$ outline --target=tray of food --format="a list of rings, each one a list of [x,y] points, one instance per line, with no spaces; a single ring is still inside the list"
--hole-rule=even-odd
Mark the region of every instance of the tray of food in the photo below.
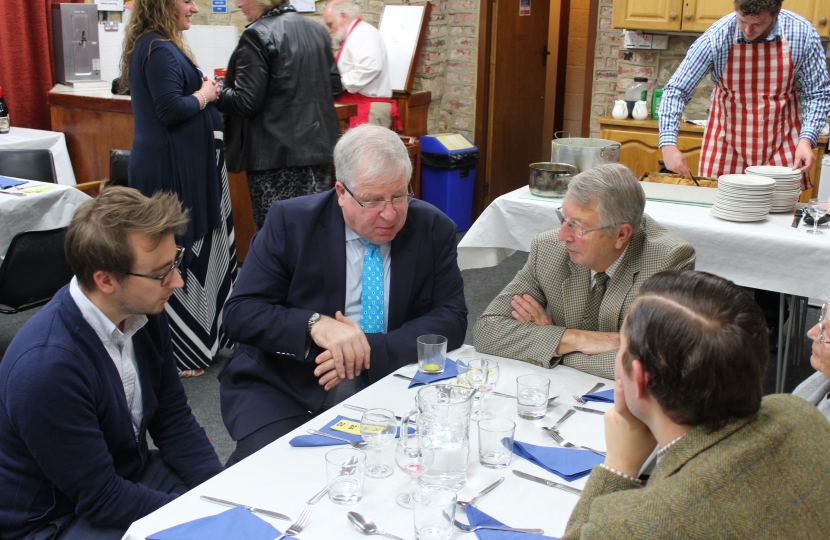
[[[652,200],[667,201],[709,206],[714,204],[717,193],[718,183],[716,179],[706,178],[697,178],[699,186],[695,185],[693,181],[680,174],[670,173],[659,173],[651,172],[643,175],[640,179],[647,199]]]

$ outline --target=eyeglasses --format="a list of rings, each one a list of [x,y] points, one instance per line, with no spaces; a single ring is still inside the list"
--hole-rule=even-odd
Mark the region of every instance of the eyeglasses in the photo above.
[[[183,259],[185,248],[180,246],[176,246],[176,255],[172,266],[162,275],[158,276],[136,273],[126,271],[121,273],[128,275],[150,279],[156,280],[160,281],[160,286],[163,287],[169,283],[168,277],[171,276],[173,271],[178,269]]]
[[[605,229],[616,227],[622,224],[614,224],[596,228],[594,229],[585,229],[578,225],[577,223],[567,220],[563,212],[561,207],[555,209],[555,213],[558,219],[563,226],[567,226],[577,238],[581,238],[585,235],[589,233]]]
[[[830,342],[830,339],[825,337],[825,331],[827,330],[827,326],[826,322],[828,307],[828,303],[824,303],[821,308],[820,314],[818,322],[819,330],[818,344],[821,345]]]
[[[355,196],[351,190],[343,183],[341,183],[346,191],[364,210],[371,211],[381,211],[385,208],[387,204],[391,203],[392,207],[398,209],[406,207],[414,195],[411,184],[408,184],[408,194],[394,197],[390,200],[372,200],[363,202]]]

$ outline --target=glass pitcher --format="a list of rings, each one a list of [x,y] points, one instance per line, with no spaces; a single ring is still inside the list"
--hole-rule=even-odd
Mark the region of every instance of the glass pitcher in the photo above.
[[[433,444],[434,458],[432,466],[418,479],[422,485],[439,485],[458,490],[465,486],[469,448],[469,430],[473,400],[477,390],[470,388],[447,384],[424,386],[418,390],[416,398],[416,407],[402,419],[402,431],[408,424],[411,416],[417,416],[416,427],[422,436],[430,438]]]

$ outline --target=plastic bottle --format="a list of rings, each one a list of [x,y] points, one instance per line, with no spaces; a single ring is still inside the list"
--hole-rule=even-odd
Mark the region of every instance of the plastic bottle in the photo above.
[[[9,111],[4,99],[3,98],[3,94],[2,87],[0,87],[0,134],[5,134],[9,133],[10,129],[10,120]]]
[[[658,112],[661,101],[662,100],[663,88],[655,88],[652,93],[652,97],[651,116],[653,120],[659,120]]]
[[[628,106],[629,118],[633,118],[632,114],[634,106],[637,101],[647,101],[648,83],[648,79],[644,77],[635,77],[632,83],[625,89],[625,100]]]

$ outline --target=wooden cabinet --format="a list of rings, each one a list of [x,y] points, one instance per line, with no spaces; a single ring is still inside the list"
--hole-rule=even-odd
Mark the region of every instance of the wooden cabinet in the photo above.
[[[812,22],[818,32],[820,37],[830,37],[830,0],[788,0],[783,7],[788,10],[794,12]]]
[[[733,3],[721,0],[618,0],[614,2],[612,24],[614,28],[646,30],[703,32],[713,23],[734,10]]]

